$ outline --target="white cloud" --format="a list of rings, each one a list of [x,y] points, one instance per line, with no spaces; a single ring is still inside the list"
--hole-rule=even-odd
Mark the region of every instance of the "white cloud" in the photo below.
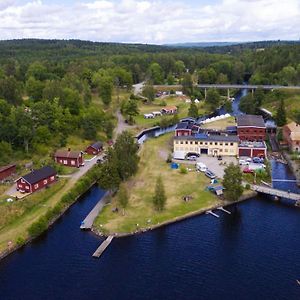
[[[49,4],[41,0],[26,1],[21,5],[19,1],[9,0],[0,0],[0,39],[25,38],[70,38],[99,41],[133,42],[152,43],[160,43],[194,41],[234,41],[270,39],[299,39],[300,15],[300,6],[298,0],[222,0],[209,5],[205,4],[201,5],[197,0],[193,3],[176,0],[101,0],[97,1],[81,0],[71,4]]]

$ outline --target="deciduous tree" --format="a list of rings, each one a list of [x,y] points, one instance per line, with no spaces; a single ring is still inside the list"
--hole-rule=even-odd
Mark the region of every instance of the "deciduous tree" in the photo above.
[[[231,162],[228,167],[224,170],[223,184],[224,188],[224,194],[225,198],[229,201],[237,201],[242,194],[243,193],[242,180],[242,173],[240,169],[239,165],[235,165]]]

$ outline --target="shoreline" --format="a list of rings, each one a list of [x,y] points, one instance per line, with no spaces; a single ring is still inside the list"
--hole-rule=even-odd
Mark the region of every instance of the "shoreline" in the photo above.
[[[47,233],[50,228],[62,217],[63,217],[66,212],[82,197],[96,184],[96,181],[89,186],[85,192],[75,198],[74,201],[67,206],[56,216],[51,220],[48,225],[46,230],[42,233],[41,234],[34,237],[30,237],[24,241],[25,242],[20,245],[15,245],[10,248],[11,249],[6,249],[6,250],[0,253],[0,261],[4,259],[10,255],[11,254],[25,246],[30,243],[36,239],[40,237],[44,234]]]
[[[156,225],[141,228],[133,232],[129,232],[121,233],[115,232],[108,234],[104,234],[97,229],[93,226],[92,225],[91,232],[92,232],[96,235],[102,237],[107,237],[111,235],[115,237],[115,238],[119,238],[131,236],[143,233],[169,225],[186,220],[187,219],[192,218],[205,213],[206,212],[210,210],[212,210],[222,206],[222,207],[226,207],[235,204],[237,204],[255,197],[259,194],[258,193],[254,191],[252,191],[248,194],[244,195],[241,196],[239,200],[235,202],[231,202],[224,200],[219,200],[223,202],[211,206],[209,207],[200,209],[196,211],[190,212],[186,214],[161,223],[155,224]]]

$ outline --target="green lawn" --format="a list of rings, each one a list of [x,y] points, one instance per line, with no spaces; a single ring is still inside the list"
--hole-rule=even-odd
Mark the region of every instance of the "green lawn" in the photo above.
[[[102,232],[107,233],[120,232],[118,233],[130,232],[136,230],[136,223],[141,228],[167,221],[191,212],[194,212],[214,205],[220,202],[218,198],[204,188],[209,184],[209,180],[204,174],[191,171],[186,174],[181,174],[179,170],[171,170],[170,165],[165,162],[166,157],[171,150],[172,134],[168,134],[161,137],[147,141],[144,145],[140,153],[141,159],[138,172],[134,178],[127,182],[126,185],[130,195],[129,205],[124,216],[120,213],[113,213],[112,208],[116,207],[116,199],[113,199],[111,205],[107,205],[95,221],[95,227]],[[153,209],[152,198],[154,191],[156,179],[159,175],[162,177],[166,191],[167,199],[166,209],[162,212],[157,212]],[[186,195],[190,195],[194,198],[188,202],[183,202],[182,197]]]
[[[225,130],[227,126],[236,126],[235,117],[230,117],[225,119],[215,121],[210,123],[204,124],[202,126],[203,128],[207,128],[221,130]]]
[[[159,111],[166,105],[162,105],[163,100],[167,106],[178,106],[178,112],[179,118],[183,118],[188,116],[188,111],[191,103],[186,103],[182,98],[174,96],[170,96],[163,99],[156,99],[151,103],[146,103],[140,102],[139,107],[140,114],[137,116],[135,118],[136,125],[145,128],[151,127],[159,124],[163,117],[157,117],[153,119],[145,119],[143,115],[147,113],[150,113],[154,111]],[[205,105],[204,101],[200,101],[198,105],[199,115],[205,114],[210,112],[209,108]],[[172,116],[168,116],[165,118],[172,118]]]

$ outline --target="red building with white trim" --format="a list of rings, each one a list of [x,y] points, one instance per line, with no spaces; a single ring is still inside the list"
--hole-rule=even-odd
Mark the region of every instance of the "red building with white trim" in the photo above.
[[[85,152],[88,154],[92,155],[96,155],[100,153],[103,149],[103,143],[99,141],[91,145],[86,148]]]
[[[79,167],[84,165],[83,160],[83,156],[81,151],[75,151],[67,150],[69,151],[61,150],[57,150],[54,156],[55,160],[55,162],[66,166],[75,167]]]
[[[16,172],[16,166],[15,164],[11,164],[6,166],[0,167],[0,181],[1,181],[7,178],[12,175]]]
[[[46,166],[42,168],[37,170],[33,170],[32,172],[25,175],[21,177],[17,180],[17,190],[23,193],[32,193],[45,187],[57,181],[56,177],[57,173],[53,168],[49,166]]]
[[[240,140],[249,141],[264,141],[266,138],[266,127],[262,116],[260,115],[241,115],[237,117],[237,133],[240,139]]]

